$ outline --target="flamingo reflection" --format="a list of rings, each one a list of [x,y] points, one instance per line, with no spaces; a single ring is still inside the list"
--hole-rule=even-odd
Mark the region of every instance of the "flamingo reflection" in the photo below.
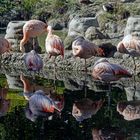
[[[33,88],[30,83],[28,79],[26,79],[21,73],[20,78],[23,83],[24,87],[24,95],[25,99],[29,101],[29,107],[26,111],[26,115],[30,120],[35,121],[38,115],[39,116],[45,116],[47,112],[48,113],[59,113],[63,110],[64,104],[64,98],[62,97],[59,98],[55,96],[52,97],[50,94],[45,93],[45,91],[41,90],[37,90],[34,92],[33,93]]]
[[[93,101],[91,99],[85,98],[84,99],[77,101],[73,104],[72,114],[75,118],[77,121],[83,121],[84,119],[91,118],[93,114],[94,116],[102,106],[104,101],[105,100]]]
[[[11,100],[7,99],[6,98],[8,92],[8,89],[6,88],[0,88],[0,117],[3,116],[5,116],[8,111],[10,107],[10,101]]]
[[[45,32],[47,32],[47,27],[49,26],[45,23],[39,20],[30,20],[28,21],[27,21],[23,27],[23,38],[20,42],[20,51],[25,52],[24,44],[31,38],[37,37],[38,36]]]
[[[136,101],[123,101],[118,103],[117,106],[117,111],[118,111],[120,115],[124,116],[124,119],[129,121],[133,120],[140,119],[140,101],[138,100]]]
[[[95,64],[93,68],[92,75],[95,79],[105,81],[107,82],[114,81],[118,80],[123,77],[132,77],[132,76],[127,70],[120,66],[119,65],[110,63],[107,59],[102,58],[98,60]]]

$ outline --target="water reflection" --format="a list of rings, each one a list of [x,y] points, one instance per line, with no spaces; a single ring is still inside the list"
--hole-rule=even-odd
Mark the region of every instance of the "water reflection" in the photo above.
[[[3,116],[5,116],[9,109],[10,105],[10,100],[9,99],[5,99],[7,98],[8,90],[7,88],[0,88],[0,117]]]
[[[15,77],[21,78],[22,82],[16,86],[22,88],[22,95],[24,101],[26,98],[26,104],[20,104],[13,107],[9,111],[6,115],[0,118],[0,124],[3,124],[3,129],[6,130],[6,137],[14,136],[14,139],[18,139],[22,136],[26,139],[34,139],[42,137],[42,139],[52,139],[73,140],[78,139],[83,140],[87,139],[88,140],[94,139],[93,136],[92,130],[98,128],[94,136],[98,134],[99,138],[109,139],[113,140],[114,139],[120,140],[124,138],[133,137],[139,138],[140,130],[140,125],[138,117],[132,121],[128,121],[123,118],[119,113],[117,109],[118,104],[123,103],[133,106],[127,99],[126,93],[128,88],[132,86],[132,82],[133,78],[127,79],[122,79],[118,81],[107,83],[95,80],[91,75],[83,73],[78,73],[62,72],[56,71],[54,76],[54,72],[47,71],[42,74],[36,75],[35,80],[31,77],[30,73],[23,72],[23,75],[19,75],[22,71],[16,71]],[[11,99],[11,105],[19,98],[19,94],[21,91],[11,89],[10,86],[7,99]],[[129,112],[134,112],[133,113],[134,119],[137,112],[139,105],[134,105],[134,107],[129,108]],[[136,78],[137,83],[136,94],[137,95],[139,84],[139,79]],[[14,97],[18,98],[14,100],[13,99],[10,92],[14,92]],[[12,130],[8,130],[12,123]],[[136,102],[132,97],[133,102],[136,104]],[[28,130],[32,130],[31,131],[30,135]],[[12,73],[5,73],[10,75]],[[71,82],[66,82],[67,81],[73,81]]]
[[[124,116],[124,119],[130,121],[131,120],[140,119],[140,101],[138,100],[136,101],[123,101],[118,103],[117,106],[117,110],[120,114]]]
[[[22,81],[24,86],[23,91],[24,91],[23,96],[24,94],[25,99],[29,101],[28,103],[28,107],[26,109],[26,117],[32,121],[35,121],[38,115],[39,116],[45,116],[49,115],[46,113],[53,113],[58,112],[59,114],[62,110],[64,106],[64,101],[63,96],[58,97],[55,92],[56,91],[52,91],[52,89],[42,90],[41,86],[40,89],[36,89],[36,86],[31,84],[28,79],[26,79],[21,73],[20,77],[21,81]],[[39,88],[38,86],[37,88]]]
[[[95,101],[90,100],[92,99],[85,98],[78,101],[75,101],[75,103],[73,103],[72,115],[74,116],[77,121],[83,121],[84,119],[91,118],[93,114],[94,116],[102,106],[104,101],[103,100]]]

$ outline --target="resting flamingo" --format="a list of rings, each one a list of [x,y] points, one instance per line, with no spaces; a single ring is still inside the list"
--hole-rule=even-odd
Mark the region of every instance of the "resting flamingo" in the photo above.
[[[132,73],[131,75],[127,70],[120,66],[119,65],[110,63],[109,61],[104,58],[102,58],[98,60],[95,64],[93,68],[92,75],[95,79],[105,81],[107,82],[114,81],[118,80],[123,77],[132,77]]]
[[[47,27],[49,26],[45,23],[39,20],[30,20],[28,21],[27,21],[23,27],[23,38],[20,42],[20,51],[25,52],[24,44],[31,38],[37,37],[38,36],[45,32],[47,32]]]
[[[48,34],[45,41],[46,52],[49,54],[49,58],[51,58],[51,56],[55,56],[55,57],[59,55],[63,56],[61,57],[64,58],[64,45],[62,41],[59,36],[53,34],[52,31],[52,27],[50,26],[49,25],[47,29],[48,33]]]
[[[72,50],[73,54],[75,57],[79,57],[85,59],[85,69],[87,72],[86,63],[86,59],[91,57],[94,56],[104,56],[104,53],[102,49],[98,47],[93,43],[89,42],[89,41],[84,39],[84,38],[80,36],[81,37],[76,38],[74,42],[72,44]]]
[[[24,56],[24,61],[26,66],[28,70],[33,71],[40,71],[43,67],[43,62],[41,57],[33,50],[31,51]]]
[[[136,66],[134,57],[139,57],[140,55],[140,40],[139,40],[137,35],[133,34],[129,34],[125,36],[122,41],[121,40],[117,46],[117,51],[121,53],[130,54],[130,56],[132,56],[134,63],[135,68],[134,66],[134,72],[136,70]]]
[[[7,39],[3,38],[0,38],[0,55],[4,54],[6,52],[11,52],[9,51],[13,49],[12,48],[10,44]]]

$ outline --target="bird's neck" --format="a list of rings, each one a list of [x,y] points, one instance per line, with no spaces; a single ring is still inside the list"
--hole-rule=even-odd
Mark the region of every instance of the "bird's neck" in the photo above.
[[[52,35],[52,29],[49,29],[48,34],[48,35]]]

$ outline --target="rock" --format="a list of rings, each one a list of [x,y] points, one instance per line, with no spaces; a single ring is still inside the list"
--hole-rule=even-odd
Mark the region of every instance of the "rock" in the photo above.
[[[134,2],[136,0],[119,0],[124,3],[127,2]]]
[[[67,36],[64,41],[64,46],[66,50],[72,50],[72,42],[74,41],[74,37],[70,36]]]
[[[15,51],[19,51],[20,40],[23,38],[23,33],[22,29],[24,25],[26,22],[27,21],[12,21],[10,22],[9,22],[7,27],[6,32],[5,38],[9,41],[12,47],[12,50]],[[41,47],[39,45],[37,38],[35,38],[34,41],[35,43],[34,44],[35,48],[33,48],[33,39],[31,39],[24,45],[25,47],[25,52],[29,52],[30,50],[34,49],[39,53],[41,53]]]
[[[91,26],[95,27],[99,27],[98,21],[97,21],[96,17],[80,17],[82,18],[78,17],[73,18],[70,22],[69,25],[68,37],[69,36],[75,36],[79,35],[84,36],[86,30]]]
[[[109,36],[105,35],[101,32],[95,27],[92,27],[92,26],[88,28],[85,33],[85,38],[89,39],[87,40],[101,39],[109,39]]]
[[[79,0],[79,3],[82,4],[90,4],[93,3],[89,0]]]
[[[129,35],[127,34],[137,33],[140,38],[140,16],[135,16],[133,17],[129,17],[127,21],[126,27],[124,31],[124,36]]]
[[[55,30],[62,30],[63,29],[63,25],[62,24],[59,20],[55,19],[51,19],[53,20],[48,21],[48,25],[53,26],[51,27]]]

